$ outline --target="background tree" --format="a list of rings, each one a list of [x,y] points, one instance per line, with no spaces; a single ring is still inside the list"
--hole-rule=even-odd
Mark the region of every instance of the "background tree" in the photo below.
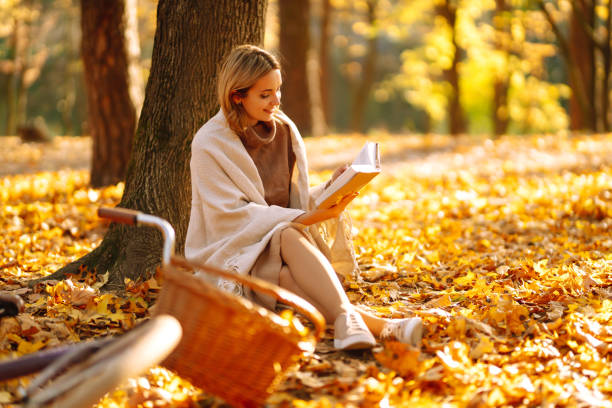
[[[332,39],[332,30],[333,8],[331,0],[322,0],[321,11],[321,22],[319,48],[320,85],[321,100],[323,114],[323,118],[327,124],[332,116],[331,112],[330,89],[330,43]]]
[[[461,94],[459,76],[459,67],[463,58],[463,51],[458,42],[457,13],[459,0],[443,0],[437,2],[436,9],[437,14],[444,19],[449,29],[450,39],[453,48],[451,64],[448,68],[444,70],[444,76],[449,86],[448,109],[449,131],[450,135],[458,135],[466,132],[467,129],[461,101]]]
[[[282,108],[295,123],[302,134],[309,135],[312,129],[311,114],[311,101],[308,81],[307,64],[310,47],[310,0],[278,0],[280,30],[279,35],[279,50],[284,73],[284,81],[282,89]]]
[[[493,20],[493,26],[495,27],[494,40],[494,46],[497,52],[499,52],[503,62],[502,67],[495,73],[494,84],[492,109],[493,127],[493,135],[498,136],[507,133],[509,122],[508,102],[509,80],[509,53],[511,49],[511,19],[512,15],[511,10],[512,6],[505,0],[495,0],[496,5]]]
[[[123,195],[119,206],[135,209],[163,217],[173,225],[177,234],[177,250],[182,253],[188,221],[191,198],[189,163],[191,141],[198,128],[217,111],[216,90],[217,64],[230,49],[245,42],[259,44],[263,41],[266,1],[212,0],[195,2],[187,0],[159,0],[157,12],[157,21],[150,74],[146,89],[144,102],[135,138]],[[97,269],[98,273],[110,272],[108,286],[112,288],[121,287],[125,277],[136,279],[150,272],[159,263],[161,255],[161,235],[149,228],[131,228],[112,224],[99,247],[87,255],[52,274],[52,278],[76,272],[81,265]]]
[[[557,43],[565,62],[571,88],[570,109],[570,128],[574,130],[600,131],[610,131],[610,85],[612,26],[612,1],[594,1],[570,0],[557,4],[544,0],[540,0],[536,3],[545,16],[556,37]]]
[[[92,186],[97,187],[114,184],[124,179],[131,151],[133,137],[136,124],[136,108],[130,94],[129,61],[127,47],[127,17],[128,13],[125,0],[106,0],[102,3],[97,0],[81,0],[82,54],[89,115],[89,127],[93,144],[90,182]]]
[[[378,57],[378,41],[377,18],[379,4],[378,0],[366,0],[365,4],[366,10],[366,20],[367,40],[366,53],[363,59],[360,79],[353,97],[352,105],[350,129],[354,132],[364,132],[364,117],[366,106],[370,93],[375,81],[376,70]]]
[[[27,112],[28,96],[28,91],[34,82],[38,79],[49,54],[49,48],[45,42],[46,37],[57,22],[58,13],[52,10],[48,2],[35,2],[31,0],[14,1],[13,7],[5,9],[0,8],[0,18],[4,19],[8,36],[5,58],[0,58],[0,71],[6,75],[5,80],[6,112],[5,133],[11,135],[16,134],[17,128],[28,122]]]

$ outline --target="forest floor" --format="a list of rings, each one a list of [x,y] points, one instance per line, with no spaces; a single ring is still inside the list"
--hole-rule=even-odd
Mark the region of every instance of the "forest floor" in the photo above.
[[[456,407],[517,406],[612,406],[612,135],[538,135],[504,137],[496,140],[439,136],[375,134],[370,136],[340,135],[306,140],[314,184],[326,180],[333,168],[349,161],[367,140],[380,141],[383,171],[349,207],[361,275],[345,282],[350,300],[384,317],[421,316],[426,324],[422,347],[417,349],[391,341],[381,342],[374,350],[363,352],[334,351],[329,330],[312,356],[303,360],[298,369],[290,372],[268,401],[269,406],[443,406]],[[160,289],[156,276],[144,282],[126,282],[126,294],[100,293],[104,277],[85,275],[28,288],[28,280],[46,275],[97,247],[107,226],[95,217],[100,205],[116,205],[122,194],[123,184],[100,189],[88,188],[88,173],[91,145],[89,138],[56,138],[49,144],[22,144],[17,138],[3,138],[0,159],[0,290],[19,294],[27,303],[25,314],[0,320],[0,360],[62,344],[125,331],[147,317]],[[104,397],[98,407],[175,406],[208,406],[220,403],[167,370],[156,367]],[[14,406],[16,388],[30,379],[0,383],[0,406]]]

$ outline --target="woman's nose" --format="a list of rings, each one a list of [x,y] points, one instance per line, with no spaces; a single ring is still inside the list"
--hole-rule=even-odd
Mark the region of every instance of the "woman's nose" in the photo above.
[[[280,105],[280,97],[281,97],[280,93],[274,93],[273,97],[272,102],[274,105]]]

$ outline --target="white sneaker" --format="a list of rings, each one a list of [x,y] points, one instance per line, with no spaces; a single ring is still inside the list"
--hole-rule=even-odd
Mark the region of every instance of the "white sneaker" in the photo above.
[[[393,337],[399,342],[409,344],[415,347],[420,346],[423,334],[423,324],[421,318],[417,317],[413,317],[411,318],[405,318],[392,320],[385,325],[380,335],[381,339]]]
[[[360,315],[356,312],[346,312],[340,314],[336,319],[334,325],[334,347],[337,349],[347,350],[364,349],[372,348],[377,342]]]

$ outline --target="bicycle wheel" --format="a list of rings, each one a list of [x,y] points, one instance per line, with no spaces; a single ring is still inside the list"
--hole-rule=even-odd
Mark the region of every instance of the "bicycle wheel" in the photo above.
[[[152,318],[147,322],[114,340],[83,362],[73,366],[63,374],[40,389],[28,394],[23,407],[33,407],[80,408],[90,407],[99,401],[101,397],[118,386],[129,378],[140,374],[149,368],[163,361],[177,345],[182,335],[182,330],[180,324],[174,317],[167,315],[160,315]]]
[[[32,353],[6,361],[0,362],[0,381],[4,381],[36,373],[42,370],[43,374],[49,367],[56,365],[58,361],[66,356],[70,355],[69,359],[63,363],[63,366],[71,365],[83,360],[89,355],[97,351],[114,339],[110,337],[83,342],[70,344]]]

